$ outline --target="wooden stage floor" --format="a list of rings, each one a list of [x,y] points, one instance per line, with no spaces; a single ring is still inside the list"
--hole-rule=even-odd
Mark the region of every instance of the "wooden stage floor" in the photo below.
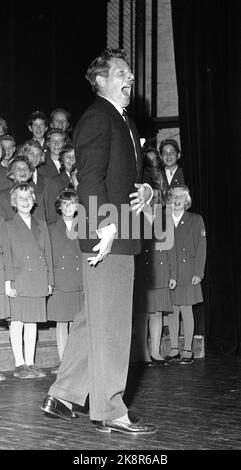
[[[55,377],[49,373],[45,378],[22,380],[13,377],[12,372],[3,372],[8,379],[0,383],[0,450],[74,450],[80,452],[86,450],[100,451],[115,450],[158,451],[181,450],[241,450],[241,358],[237,356],[222,356],[196,359],[192,365],[182,366],[178,364],[172,364],[167,367],[142,368],[133,362],[130,367],[126,399],[134,413],[145,421],[154,423],[158,429],[157,435],[149,437],[128,436],[115,432],[105,435],[97,433],[87,414],[72,423],[57,419],[52,419],[43,414],[40,407]]]

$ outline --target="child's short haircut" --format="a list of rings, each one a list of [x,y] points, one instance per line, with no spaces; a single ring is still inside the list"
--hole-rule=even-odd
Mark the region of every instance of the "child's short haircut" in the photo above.
[[[162,154],[162,149],[163,151],[164,146],[168,145],[172,145],[178,154],[179,152],[180,154],[180,149],[177,141],[173,139],[164,139],[166,140],[162,140],[160,144],[159,149],[160,154]]]

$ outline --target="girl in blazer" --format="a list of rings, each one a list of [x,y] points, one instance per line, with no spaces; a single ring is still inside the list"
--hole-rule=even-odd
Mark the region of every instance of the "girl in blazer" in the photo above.
[[[62,190],[67,188],[71,185],[72,187],[70,171],[72,167],[75,162],[75,153],[74,149],[73,144],[65,144],[62,149],[60,153],[59,161],[61,165],[60,168],[60,173],[48,179],[44,192],[44,202],[46,213],[46,217],[47,223],[56,222],[57,218],[57,214],[55,206],[56,199],[58,195]]]
[[[163,312],[172,312],[173,308],[171,303],[170,290],[176,288],[177,268],[175,248],[173,247],[169,250],[162,250],[158,249],[157,241],[153,233],[153,239],[145,239],[143,236],[143,245],[141,253],[135,258],[135,278],[134,301],[134,306],[136,314],[135,322],[137,338],[143,352],[144,360],[147,365],[167,365],[167,362],[160,353],[160,349],[163,323]],[[155,189],[152,204],[160,202],[161,194],[161,190]],[[148,324],[149,322],[150,346],[150,356],[147,344],[147,340]]]
[[[65,347],[69,330],[76,314],[81,311],[83,302],[83,287],[82,264],[82,257],[79,245],[79,240],[71,238],[70,233],[77,210],[78,197],[76,192],[72,188],[68,188],[60,193],[56,200],[56,210],[59,215],[57,221],[49,225],[49,231],[52,247],[55,287],[52,295],[48,300],[47,307],[48,315],[48,319],[57,323],[56,328],[56,336],[59,355],[61,361]],[[58,372],[54,368],[53,373]]]
[[[60,167],[61,165],[59,161],[60,152],[63,146],[66,142],[66,134],[60,129],[50,129],[46,135],[46,143],[49,149],[46,153],[46,158],[44,164],[39,167],[39,172],[44,178],[48,178],[59,174]]]
[[[38,140],[31,139],[31,140],[24,141],[26,142],[22,145],[21,151],[21,155],[26,156],[32,165],[33,167],[33,173],[32,177],[36,185],[38,185],[39,176],[38,171],[40,165],[44,164],[45,160],[45,155],[41,145]]]
[[[35,171],[35,167],[29,159],[28,157],[21,155],[12,159],[11,159],[8,166],[8,170],[7,175],[11,183],[11,187],[16,183],[27,182],[33,187],[35,196],[35,203],[32,212],[37,219],[45,220],[45,211],[44,207],[43,198],[44,181],[42,177],[38,174],[38,182],[35,183],[32,178]],[[0,215],[6,220],[13,217],[15,215],[15,211],[11,204],[10,188],[0,191]]]
[[[29,181],[31,179],[34,169],[32,165],[29,161],[26,156],[18,156],[20,157],[15,157],[10,160],[8,165],[7,176],[10,182],[10,187],[0,191],[0,216],[4,218],[5,220],[13,217],[16,213],[11,204],[10,188],[12,188],[15,183],[20,183]]]
[[[11,190],[11,203],[17,213],[13,218],[6,221],[6,231],[7,237],[4,248],[10,250],[9,262],[6,261],[6,276],[6,292],[10,299],[10,337],[15,363],[14,376],[21,378],[33,378],[47,375],[34,365],[34,359],[36,343],[37,323],[46,321],[46,297],[52,294],[53,279],[52,256],[50,241],[46,222],[40,220],[31,215],[31,211],[35,202],[35,196],[33,188],[27,183],[17,183]],[[23,346],[23,339],[24,335],[24,349]]]
[[[186,211],[191,205],[191,199],[188,187],[184,185],[174,187],[169,191],[169,195],[173,210],[172,214],[175,227],[174,232],[175,244],[177,259],[177,285],[174,291],[171,292],[171,296],[173,305],[173,314],[169,315],[169,329],[171,345],[171,350],[169,354],[165,359],[169,361],[180,358],[178,347],[179,317],[180,311],[183,319],[184,337],[184,349],[180,364],[191,364],[193,360],[192,346],[194,331],[194,321],[192,305],[196,304],[203,301],[201,282],[204,276],[204,272],[206,257],[206,236],[204,222],[201,215]]]
[[[22,155],[26,156],[33,168],[33,172],[32,174],[30,183],[34,190],[36,198],[37,203],[34,208],[34,215],[38,218],[42,220],[46,219],[44,203],[44,191],[47,180],[47,178],[44,178],[39,172],[39,168],[44,164],[45,160],[45,154],[43,149],[39,141],[33,139],[25,142],[22,147],[21,151]]]

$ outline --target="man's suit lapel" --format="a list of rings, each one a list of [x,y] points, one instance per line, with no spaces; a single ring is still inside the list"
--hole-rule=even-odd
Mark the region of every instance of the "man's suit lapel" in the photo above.
[[[129,120],[130,126],[133,136],[135,143],[137,156],[137,160],[135,154],[134,145],[131,136],[130,131],[125,121],[120,113],[115,107],[115,106],[106,99],[99,96],[97,96],[96,99],[96,103],[100,103],[102,107],[103,106],[106,107],[115,119],[117,119],[122,128],[125,132],[126,133],[126,137],[130,143],[131,147],[133,150],[132,155],[136,170],[139,174],[141,167],[140,162],[141,164],[141,155],[139,151],[140,145],[139,140],[136,135],[135,125],[134,127],[133,122],[130,118]]]
[[[140,144],[139,135],[137,134],[137,130],[135,125],[134,125],[133,121],[130,120],[130,124],[133,136],[135,142],[137,162],[137,166],[138,180],[140,176],[142,171],[142,150]]]

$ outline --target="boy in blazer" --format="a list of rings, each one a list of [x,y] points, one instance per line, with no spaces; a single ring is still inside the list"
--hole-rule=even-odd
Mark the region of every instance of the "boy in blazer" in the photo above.
[[[164,196],[166,196],[169,189],[173,187],[181,184],[185,184],[183,172],[182,168],[179,166],[178,162],[181,156],[180,149],[178,144],[176,140],[172,139],[165,139],[160,143],[159,150],[160,155],[163,167],[162,173],[163,183]]]

